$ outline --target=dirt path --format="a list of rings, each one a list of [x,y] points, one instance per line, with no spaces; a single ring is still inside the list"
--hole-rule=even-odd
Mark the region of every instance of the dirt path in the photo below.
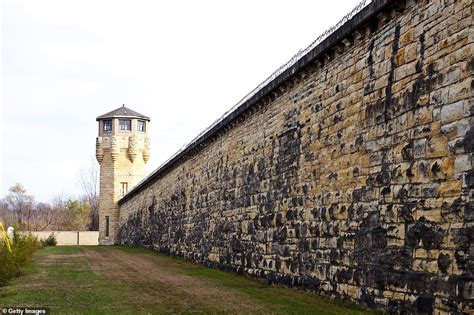
[[[266,284],[251,278],[208,268],[183,259],[174,259],[165,255],[158,255],[148,250],[119,247],[89,246],[58,246],[41,249],[35,256],[32,265],[24,270],[24,274],[13,281],[7,286],[0,288],[0,306],[33,306],[50,308],[52,314],[177,314],[185,313],[241,314],[365,314],[363,310],[352,305],[327,299],[308,293]]]
[[[179,260],[172,260],[168,257],[143,253],[130,253],[111,248],[101,248],[99,250],[92,248],[83,248],[81,254],[90,260],[90,266],[96,273],[107,276],[132,288],[129,292],[139,304],[154,305],[164,305],[168,308],[175,309],[207,309],[212,310],[217,308],[223,311],[234,312],[245,310],[259,313],[265,311],[265,305],[259,304],[245,295],[236,291],[224,290],[207,281],[180,273],[181,269]]]

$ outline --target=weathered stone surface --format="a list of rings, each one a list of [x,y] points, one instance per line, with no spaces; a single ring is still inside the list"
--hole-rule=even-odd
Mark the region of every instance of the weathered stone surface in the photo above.
[[[472,76],[474,68],[473,50],[472,1],[449,1],[407,1],[405,6],[391,7],[359,28],[334,54],[330,52],[306,69],[303,76],[299,72],[238,117],[223,130],[183,157],[120,204],[120,229],[117,242],[124,245],[141,246],[189,258],[207,265],[263,277],[273,282],[314,291],[324,295],[353,300],[365,305],[405,313],[469,313],[473,310],[474,230],[472,151],[474,146]]]

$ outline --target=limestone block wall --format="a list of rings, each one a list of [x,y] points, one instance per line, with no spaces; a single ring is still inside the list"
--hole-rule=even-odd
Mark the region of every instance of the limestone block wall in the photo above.
[[[295,66],[294,74],[262,95],[250,106],[192,150],[180,155],[120,201],[120,227],[117,243],[132,246],[142,246],[192,259],[207,265],[263,277],[273,282],[314,291],[329,296],[352,300],[368,306],[404,312],[471,312],[474,304],[474,228],[472,155],[474,142],[473,103],[474,40],[471,1],[376,1],[369,6],[382,8],[364,19],[357,16],[350,21],[351,32],[338,39],[340,29],[319,51],[318,56],[306,67]]]

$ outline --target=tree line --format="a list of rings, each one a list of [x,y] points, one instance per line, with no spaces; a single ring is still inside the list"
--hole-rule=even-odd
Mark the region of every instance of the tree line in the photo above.
[[[72,230],[83,230],[98,231],[98,217],[99,199],[97,186],[98,180],[98,170],[96,164],[92,164],[88,169],[82,169],[80,174],[79,183],[82,189],[82,193],[77,197],[67,197],[58,195],[49,202],[36,202],[34,196],[29,194],[23,185],[18,183],[10,187],[7,195],[2,199],[0,199],[0,220],[7,226],[13,226],[15,229],[25,231],[38,231],[55,230],[59,231]]]

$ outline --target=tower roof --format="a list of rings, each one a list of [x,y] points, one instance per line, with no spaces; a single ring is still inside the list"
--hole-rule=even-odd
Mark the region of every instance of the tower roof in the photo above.
[[[138,118],[150,121],[150,118],[137,112],[130,109],[122,105],[122,106],[112,111],[97,117],[96,119],[97,121],[109,118],[124,118],[122,117],[131,118]]]

